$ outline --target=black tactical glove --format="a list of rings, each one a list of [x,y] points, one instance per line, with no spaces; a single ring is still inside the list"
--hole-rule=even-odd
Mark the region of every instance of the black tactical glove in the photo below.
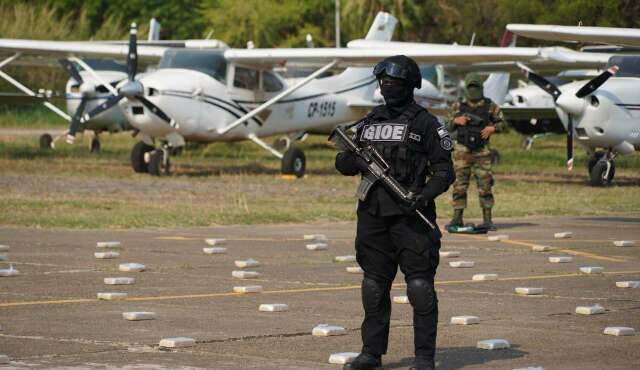
[[[336,157],[335,164],[336,169],[342,174],[346,176],[353,176],[368,170],[368,167],[365,161],[352,152],[348,151],[344,151],[338,153]]]
[[[421,194],[419,194],[414,197],[412,201],[406,203],[400,207],[405,214],[407,215],[411,215],[415,214],[416,210],[420,209],[425,207],[427,202],[425,197]]]

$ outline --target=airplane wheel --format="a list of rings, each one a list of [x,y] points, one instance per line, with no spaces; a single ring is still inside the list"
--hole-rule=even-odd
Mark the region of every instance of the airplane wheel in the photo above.
[[[90,152],[95,153],[96,153],[100,152],[101,146],[100,141],[96,138],[91,139]]]
[[[498,165],[500,161],[500,154],[497,150],[493,149],[490,150],[491,162],[493,166]]]
[[[52,136],[49,134],[44,134],[40,136],[40,149],[44,149],[47,150],[52,149],[51,143],[52,145],[53,140]]]
[[[595,164],[590,172],[590,182],[592,186],[606,186],[610,185],[614,177],[615,173],[615,163],[612,161],[600,160]],[[610,163],[611,166],[607,175],[607,163]]]
[[[145,154],[155,149],[154,147],[146,144],[142,141],[138,141],[134,146],[131,153],[131,161],[132,167],[136,173],[142,173],[148,171],[148,165],[145,159]]]
[[[148,172],[153,176],[159,176],[166,175],[170,174],[170,165],[169,156],[167,155],[165,162],[165,151],[160,149],[156,149],[150,153],[150,157],[148,165]]]
[[[595,165],[605,154],[605,152],[599,151],[593,154],[588,162],[588,169],[589,173],[591,173]]]
[[[293,174],[299,178],[303,177],[305,172],[306,166],[306,159],[304,153],[301,149],[293,147],[287,150],[284,155],[282,159],[282,165],[281,170],[282,174]]]

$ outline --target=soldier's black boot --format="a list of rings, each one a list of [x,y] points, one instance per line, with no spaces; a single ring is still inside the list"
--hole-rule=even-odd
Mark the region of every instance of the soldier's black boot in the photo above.
[[[383,370],[381,362],[381,357],[372,355],[365,352],[362,352],[350,363],[344,365],[343,370]]]
[[[444,227],[448,228],[453,226],[454,227],[460,227],[464,226],[463,217],[463,213],[464,209],[454,209],[454,214],[450,222]]]
[[[483,208],[483,224],[479,226],[485,228],[488,230],[493,231],[497,230],[496,226],[493,224],[492,219],[492,212],[491,208]]]
[[[414,363],[409,369],[410,370],[435,370],[435,363],[433,359],[428,358],[420,356],[416,356]]]

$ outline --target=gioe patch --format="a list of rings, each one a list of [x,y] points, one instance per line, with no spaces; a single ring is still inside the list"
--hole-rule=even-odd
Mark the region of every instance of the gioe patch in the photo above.
[[[406,124],[390,123],[379,123],[377,124],[372,124],[368,125],[363,129],[360,140],[363,141],[378,141],[401,142],[405,141],[405,138],[408,130]]]

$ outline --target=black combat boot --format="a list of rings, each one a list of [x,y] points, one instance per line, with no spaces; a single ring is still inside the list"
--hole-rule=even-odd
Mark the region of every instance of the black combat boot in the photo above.
[[[363,352],[358,355],[352,362],[344,365],[343,370],[383,370],[380,356],[376,356]]]
[[[433,359],[428,358],[420,356],[416,356],[414,363],[409,369],[410,370],[435,370],[435,363]]]
[[[464,226],[463,217],[463,213],[464,209],[454,209],[454,214],[450,222],[446,225],[445,226],[446,228],[453,227],[460,227]]]
[[[483,224],[479,226],[488,230],[493,231],[497,230],[496,226],[493,224],[492,219],[492,212],[491,208],[483,208]]]

